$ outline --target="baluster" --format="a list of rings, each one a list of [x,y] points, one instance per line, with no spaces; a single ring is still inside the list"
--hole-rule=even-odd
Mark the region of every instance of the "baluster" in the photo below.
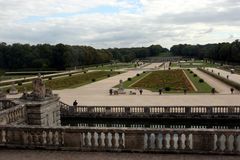
[[[234,136],[233,147],[233,151],[236,152],[234,153],[239,152],[238,149],[238,135],[236,133]]]
[[[123,134],[124,133],[119,133],[119,148],[123,149],[124,147]]]
[[[229,140],[229,136],[231,135],[226,134],[225,137],[225,150],[223,151],[227,152],[230,151]]]
[[[178,133],[178,142],[177,140],[178,145],[178,149],[181,149],[179,150],[183,149],[182,137],[182,133]]]
[[[5,143],[7,142],[6,137],[6,130],[2,130],[2,142]]]
[[[185,145],[185,149],[189,150],[190,148],[190,133],[186,133],[185,136],[186,136]]]
[[[52,145],[53,143],[53,133],[50,129],[48,133],[49,140],[49,144]]]
[[[216,151],[221,151],[221,144],[220,137],[221,139],[221,134],[216,134]]]
[[[60,131],[59,143],[62,145],[64,144],[64,132]],[[81,143],[82,145],[82,140]],[[82,137],[82,134],[81,135]]]
[[[44,131],[42,133],[42,144],[45,145],[47,144],[47,133],[48,132]]]
[[[90,146],[89,145],[88,132],[85,133],[84,142],[86,147]]]
[[[94,132],[93,132],[91,133],[90,134],[91,139],[90,137],[91,140],[91,146],[94,147],[95,147],[95,141]]]
[[[159,134],[157,132],[155,135],[155,149],[159,149],[159,144],[160,146],[159,139]]]
[[[103,144],[101,143],[103,143],[101,135],[102,135],[101,132],[97,133],[98,137],[98,138],[97,142],[98,140],[98,147],[103,147]]]
[[[112,138],[111,142],[112,144],[112,148],[117,148],[116,143],[116,135],[113,131],[112,134]]]
[[[162,133],[162,149],[167,149],[167,142],[166,137],[166,133]]]
[[[105,136],[104,141],[106,149],[107,148],[109,147],[109,141],[108,132],[105,132]]]
[[[55,145],[59,145],[59,134],[57,130],[54,132],[54,143]]]
[[[170,149],[175,149],[174,146],[174,133],[172,131],[170,134]]]
[[[151,149],[151,133],[146,133],[147,137],[147,149]]]

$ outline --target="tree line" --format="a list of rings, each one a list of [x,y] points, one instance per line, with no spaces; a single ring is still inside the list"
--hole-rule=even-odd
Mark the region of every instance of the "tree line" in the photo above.
[[[149,47],[129,48],[124,48],[120,49],[116,48],[112,49],[96,49],[92,47],[88,46],[75,46],[60,44],[55,45],[45,44],[32,45],[26,44],[20,44],[18,43],[9,45],[3,42],[4,43],[0,43],[0,69],[9,70],[19,70],[23,69],[34,70],[47,70],[52,69],[63,70],[70,67],[89,65],[98,64],[108,63],[116,60],[122,62],[129,62],[134,60],[138,58],[143,58],[145,57],[158,55],[159,53],[168,51],[169,49],[163,48],[159,45],[153,45]]]
[[[172,46],[170,50],[174,55],[179,56],[190,57],[202,59],[209,59],[217,61],[228,62],[226,63],[231,62],[240,63],[240,41],[238,40],[235,41],[231,43],[226,42],[222,43],[215,44],[197,45],[181,44]]]

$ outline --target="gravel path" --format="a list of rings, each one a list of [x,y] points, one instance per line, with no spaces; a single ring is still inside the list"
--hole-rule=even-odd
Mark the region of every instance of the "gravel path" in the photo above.
[[[215,78],[203,72],[196,69],[191,69],[191,70],[206,82],[211,86],[216,89],[217,92],[223,94],[230,94],[230,88],[232,88],[232,87]],[[235,88],[235,93],[237,93],[236,89]]]

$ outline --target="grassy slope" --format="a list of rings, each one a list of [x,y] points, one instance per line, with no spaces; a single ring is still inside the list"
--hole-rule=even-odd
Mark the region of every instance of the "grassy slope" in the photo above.
[[[186,70],[185,71],[185,72],[189,78],[195,86],[197,89],[199,93],[210,93],[212,88],[212,87],[207,84],[206,82],[200,83],[199,82],[200,78],[198,77],[194,77],[194,73],[190,73],[190,71]]]
[[[97,81],[107,78],[109,74],[110,75],[113,76],[118,74],[119,72],[101,71],[97,71],[95,72],[91,72],[84,74],[73,75],[71,76],[60,78],[49,80],[45,81],[46,87],[50,87],[51,89],[56,90],[70,88],[74,88],[87,84],[92,83],[92,79],[94,79]],[[27,91],[32,89],[32,84],[24,84],[26,85],[19,86],[16,88],[20,91],[23,91],[26,86]]]

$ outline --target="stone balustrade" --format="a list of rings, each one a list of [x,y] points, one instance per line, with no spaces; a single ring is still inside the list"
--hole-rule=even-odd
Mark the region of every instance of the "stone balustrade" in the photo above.
[[[240,106],[148,106],[132,106],[127,107],[121,106],[123,107],[117,106],[69,106],[63,103],[60,103],[61,107],[61,115],[63,118],[70,117],[89,117],[89,116],[97,118],[126,118],[169,118],[167,119],[176,118],[183,118],[187,119],[198,118],[203,118],[207,119],[216,118],[225,119],[223,118],[234,119],[240,119]]]
[[[23,105],[18,105],[13,107],[12,107],[8,109],[0,111],[0,125],[12,124],[16,124],[25,122],[26,118],[27,118],[26,115],[26,107]]]
[[[43,149],[66,150],[91,151],[114,151],[118,152],[122,151],[125,152],[143,152],[150,153],[148,152],[165,153],[194,153],[229,154],[240,155],[240,131],[232,130],[215,130],[203,129],[199,130],[195,129],[141,129],[111,128],[107,129],[67,127],[48,128],[44,127],[34,127],[24,126],[18,127],[4,126],[0,126],[0,146],[4,148],[21,148],[34,149],[39,148]]]

